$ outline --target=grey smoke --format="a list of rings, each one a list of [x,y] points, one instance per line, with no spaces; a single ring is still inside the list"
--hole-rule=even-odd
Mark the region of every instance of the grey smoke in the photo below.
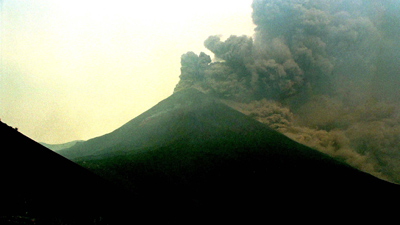
[[[188,87],[194,87],[226,100],[227,104],[253,117],[297,141],[341,159],[363,170],[400,184],[400,112],[399,103],[400,94],[398,90],[400,80],[400,2],[387,0],[374,1],[326,0],[311,1],[303,0],[253,0],[253,21],[256,26],[254,38],[243,36],[232,36],[223,41],[219,36],[211,36],[203,43],[214,55],[214,60],[204,53],[196,54],[190,51],[182,56],[181,79],[175,91]]]

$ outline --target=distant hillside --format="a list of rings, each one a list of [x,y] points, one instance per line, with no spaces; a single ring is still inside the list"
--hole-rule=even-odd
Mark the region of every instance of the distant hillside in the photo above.
[[[82,140],[75,140],[77,141],[73,141],[61,144],[50,144],[39,142],[39,143],[49,149],[54,151],[58,151],[60,150],[69,148],[73,146],[78,143],[83,142]]]
[[[300,215],[308,217],[307,221],[318,221],[322,218],[330,218],[332,211],[350,212],[377,213],[390,210],[392,202],[400,201],[400,190],[399,186],[383,181],[349,166],[317,151],[297,143],[269,128],[265,125],[228,107],[217,100],[194,89],[188,89],[176,93],[111,133],[92,139],[68,149],[63,150],[59,153],[101,176],[132,191],[155,212],[162,212],[166,220],[183,224],[188,217],[204,223],[211,220],[223,223],[240,222],[248,224],[266,222],[272,218],[277,219],[283,216],[292,215],[291,219],[298,221]],[[335,220],[339,220],[358,217],[350,214],[335,214]]]

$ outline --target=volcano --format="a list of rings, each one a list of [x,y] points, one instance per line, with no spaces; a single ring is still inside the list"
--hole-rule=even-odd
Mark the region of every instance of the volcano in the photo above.
[[[153,211],[161,222],[187,223],[217,221],[226,223],[241,221],[247,223],[269,220],[280,216],[297,215],[296,220],[300,218],[328,218],[339,207],[341,212],[347,212],[335,218],[346,218],[353,216],[355,212],[371,212],[385,211],[392,203],[399,200],[399,187],[353,168],[324,154],[295,142],[261,123],[225,105],[218,100],[195,89],[187,89],[175,93],[155,106],[111,133],[78,144],[59,153],[113,183],[133,193],[142,206]]]

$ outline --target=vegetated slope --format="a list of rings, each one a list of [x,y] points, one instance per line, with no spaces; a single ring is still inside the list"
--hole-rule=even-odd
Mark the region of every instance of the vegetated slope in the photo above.
[[[377,212],[387,210],[392,202],[399,200],[399,187],[352,168],[321,153],[297,143],[254,120],[220,103],[216,100],[194,89],[179,91],[113,132],[77,145],[60,153],[109,180],[126,188],[135,193],[138,199],[155,212],[162,213],[164,221],[182,223],[189,221],[204,222],[211,221],[230,222],[241,221],[247,223],[261,221],[288,215],[315,220],[329,216],[339,207],[342,214],[336,216],[341,219],[354,216],[355,212]]]
[[[123,210],[119,211],[120,205],[126,204],[125,199],[130,199],[122,191],[86,169],[66,159],[28,138],[14,129],[0,122],[1,145],[0,168],[0,224],[119,224],[120,220],[124,215]]]

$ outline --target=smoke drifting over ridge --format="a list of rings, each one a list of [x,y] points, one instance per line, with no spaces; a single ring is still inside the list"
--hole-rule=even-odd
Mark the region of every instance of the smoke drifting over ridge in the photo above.
[[[375,1],[343,1],[321,0],[317,1],[297,0],[288,1],[276,0],[253,0],[253,21],[256,26],[254,38],[243,36],[231,36],[223,42],[219,36],[210,36],[204,43],[205,47],[215,54],[214,59],[204,53],[197,54],[190,52],[182,55],[180,82],[176,85],[175,92],[191,86],[224,99],[227,104],[244,113],[249,115],[297,141],[345,161],[362,170],[400,184],[400,114],[399,101],[400,93],[397,88],[400,83],[400,2],[387,0]]]

